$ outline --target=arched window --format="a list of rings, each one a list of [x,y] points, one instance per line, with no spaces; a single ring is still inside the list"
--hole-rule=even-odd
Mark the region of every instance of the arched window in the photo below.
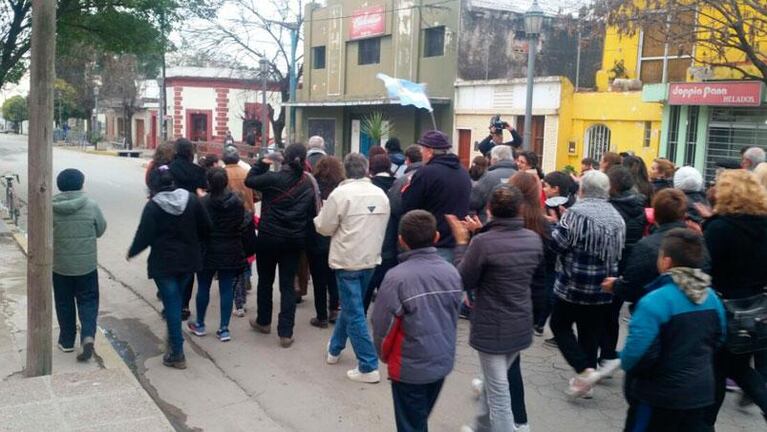
[[[604,153],[610,151],[611,141],[611,132],[609,128],[602,124],[597,124],[590,127],[586,130],[585,142],[586,152],[587,156],[596,160],[599,161]]]

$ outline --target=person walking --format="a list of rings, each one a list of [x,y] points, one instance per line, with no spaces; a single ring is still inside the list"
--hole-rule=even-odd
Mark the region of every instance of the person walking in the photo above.
[[[246,262],[242,239],[242,227],[245,211],[242,201],[227,187],[228,183],[227,170],[216,167],[207,172],[208,194],[200,200],[206,210],[212,223],[212,229],[208,238],[203,244],[203,270],[197,273],[198,287],[196,299],[196,321],[188,323],[188,328],[195,336],[206,336],[205,316],[210,299],[210,290],[214,276],[218,276],[220,299],[220,325],[215,334],[222,343],[231,340],[229,322],[232,314],[234,285],[237,276],[243,272]]]
[[[671,432],[695,432],[711,430],[706,423],[707,408],[714,403],[715,387],[713,357],[722,345],[727,331],[724,306],[710,286],[711,278],[701,270],[704,260],[704,244],[700,235],[686,228],[676,228],[667,232],[660,244],[657,271],[662,275],[650,285],[651,292],[641,299],[633,313],[625,346],[621,353],[621,364],[626,373],[625,392],[629,407],[624,430],[628,432],[666,431]]]
[[[164,142],[157,147],[151,159],[147,164],[145,172],[145,183],[148,189],[149,187],[149,176],[158,166],[170,164],[173,160],[175,155],[175,147],[174,143],[168,142]]]
[[[440,239],[436,245],[439,254],[449,262],[453,262],[453,249],[455,245],[455,240],[445,217],[448,213],[462,219],[469,214],[469,204],[472,185],[471,179],[455,154],[450,153],[451,146],[446,135],[439,131],[433,130],[425,133],[417,143],[421,145],[424,164],[413,176],[409,184],[405,189],[402,196],[404,213],[416,209],[422,209],[430,212],[436,217],[440,235]]]
[[[324,236],[317,233],[315,226],[309,223],[310,233],[307,250],[314,293],[314,300],[316,316],[309,321],[312,326],[320,328],[327,328],[329,323],[336,323],[338,316],[339,300],[338,287],[334,270],[329,267],[330,238]],[[345,178],[343,163],[335,156],[326,156],[318,161],[313,174],[318,184],[321,199],[324,203],[331,194]]]
[[[608,201],[610,185],[609,178],[603,172],[591,170],[582,177],[579,193],[580,200],[566,212],[552,233],[552,246],[558,257],[554,290],[557,297],[553,308],[550,324],[560,351],[577,375],[569,381],[568,395],[575,397],[589,396],[593,386],[602,377],[597,372],[597,355],[602,328],[608,319],[613,295],[601,291],[601,284],[604,279],[618,274],[618,266],[625,243],[625,223],[620,215]],[[573,324],[577,325],[577,338],[573,331]]]
[[[330,195],[314,221],[317,233],[331,238],[329,264],[336,272],[341,306],[341,312],[327,348],[327,364],[337,363],[348,338],[351,342],[358,361],[358,367],[347,372],[347,377],[354,381],[369,383],[379,383],[378,359],[369,333],[363,308],[363,297],[376,266],[381,263],[381,249],[390,212],[388,199],[382,190],[374,185],[367,176],[368,164],[364,156],[352,152],[343,160],[347,178]]]
[[[391,382],[397,432],[427,432],[429,416],[437,400],[446,377],[453,369],[455,357],[458,313],[463,291],[461,277],[455,268],[438,256],[433,245],[438,238],[436,220],[428,211],[414,210],[403,216],[398,231],[399,240],[405,252],[400,255],[400,263],[386,274],[375,303],[371,318],[374,342],[381,361],[388,364],[389,378]]]
[[[168,332],[168,350],[163,357],[163,365],[184,370],[186,366],[181,327],[184,290],[196,271],[202,270],[202,243],[206,241],[211,229],[211,222],[204,208],[195,195],[184,189],[176,187],[173,176],[168,166],[162,165],[149,176],[153,197],[145,206],[135,235],[126,258],[130,259],[150,247],[148,262],[148,277],[154,280],[161,295]]]
[[[397,246],[397,226],[391,216],[387,222],[385,238],[382,247],[382,263],[376,267],[363,299],[363,306],[366,316],[370,304],[386,273],[397,264],[398,247]],[[372,183],[383,191],[387,196],[395,180],[390,171],[391,163],[387,155],[382,154],[373,156],[370,160],[369,165],[369,171]]]
[[[543,259],[543,245],[539,235],[525,228],[520,209],[523,199],[522,193],[514,186],[504,184],[497,187],[491,195],[488,207],[492,219],[471,240],[467,225],[451,214],[447,217],[457,245],[455,263],[462,278],[463,286],[475,292],[475,300],[471,318],[470,345],[478,351],[483,380],[478,413],[474,428],[465,425],[462,431],[473,431],[514,432],[515,426],[508,373],[521,351],[532,345],[533,323],[531,285],[534,273]]]
[[[767,283],[767,235],[767,193],[752,174],[745,170],[727,170],[720,175],[716,185],[713,216],[704,223],[703,230],[706,244],[711,260],[712,287],[726,300],[745,298],[762,294]],[[732,378],[761,410],[767,416],[767,387],[763,378],[750,364],[754,353],[736,354],[724,349],[717,362],[717,398],[709,417],[710,425],[714,425],[717,413],[724,398],[725,378]]]
[[[618,268],[618,275],[623,274],[633,247],[642,239],[647,223],[644,204],[646,197],[635,191],[635,179],[630,170],[623,164],[609,169],[607,173],[610,183],[610,197],[608,201],[623,219],[625,227],[625,241]],[[622,297],[613,296],[608,317],[605,323],[599,345],[598,370],[604,378],[610,377],[620,366],[617,350],[617,346],[620,326],[619,322],[623,301]]]
[[[168,165],[176,187],[183,189],[200,198],[205,192],[206,186],[205,169],[194,163],[195,147],[193,143],[186,139],[180,137],[175,144],[175,153],[173,161]],[[193,292],[194,284],[194,274],[187,280],[183,290],[182,307],[182,320],[187,320],[191,313],[189,307]]]
[[[391,163],[390,171],[395,179],[402,177],[407,169],[406,156],[403,152],[401,146],[400,141],[397,137],[392,137],[387,140],[384,147],[387,153]]]
[[[98,205],[82,191],[85,178],[83,172],[69,167],[58,174],[56,182],[60,193],[53,196],[53,285],[55,309],[59,327],[58,348],[65,353],[74,351],[78,315],[80,324],[80,343],[81,351],[77,356],[78,361],[87,361],[93,356],[99,304],[99,293],[97,248],[97,239],[103,235],[107,227],[107,223]]]
[[[233,146],[226,146],[223,151],[222,159],[228,180],[228,187],[233,193],[237,194],[243,203],[246,211],[250,212],[254,212],[254,199],[253,190],[249,188],[244,184],[248,174],[248,170],[240,166],[240,161],[239,150]]]
[[[499,145],[492,148],[490,152],[490,166],[487,171],[472,188],[470,196],[470,203],[469,208],[478,215],[481,221],[486,221],[487,215],[485,209],[490,195],[495,187],[511,178],[517,171],[513,156],[511,146]]]
[[[311,167],[313,173],[316,168],[317,163],[323,158],[327,156],[324,139],[320,136],[315,135],[309,138],[307,146],[308,148],[307,157],[307,161]]]
[[[279,172],[269,171],[272,160],[268,158],[261,158],[253,167],[246,178],[245,185],[262,193],[262,207],[260,221],[256,264],[259,276],[257,291],[257,311],[256,318],[249,321],[253,329],[264,334],[271,333],[273,286],[276,272],[279,265],[280,310],[277,329],[281,347],[288,348],[294,343],[293,330],[295,321],[296,299],[294,283],[299,263],[299,256],[306,246],[306,242],[310,232],[309,224],[317,212],[320,204],[315,180],[310,174],[305,172],[306,150],[303,144],[295,143],[287,147],[284,158],[285,162]]]
[[[685,220],[687,201],[684,193],[676,189],[665,188],[656,193],[653,202],[656,227],[652,233],[635,244],[628,256],[624,257],[625,266],[619,277],[608,277],[603,281],[602,286],[603,291],[613,294],[616,298],[635,304],[645,295],[649,292],[646,287],[660,276],[657,267],[657,262],[661,242],[665,235],[673,229],[686,227]],[[703,269],[707,271],[708,265],[706,258]]]

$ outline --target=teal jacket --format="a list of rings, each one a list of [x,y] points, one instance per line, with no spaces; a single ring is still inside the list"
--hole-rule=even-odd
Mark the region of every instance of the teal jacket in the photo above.
[[[105,231],[107,224],[98,205],[81,191],[59,193],[53,197],[53,244],[54,248],[53,267],[53,272],[64,276],[78,276],[87,274],[97,269],[97,240]]]

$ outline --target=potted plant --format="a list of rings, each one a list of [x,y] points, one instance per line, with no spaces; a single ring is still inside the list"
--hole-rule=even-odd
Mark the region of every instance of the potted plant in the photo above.
[[[362,119],[360,127],[362,132],[371,138],[372,145],[380,145],[383,138],[393,135],[394,129],[392,123],[386,120],[385,119],[383,113],[379,112],[373,112]]]

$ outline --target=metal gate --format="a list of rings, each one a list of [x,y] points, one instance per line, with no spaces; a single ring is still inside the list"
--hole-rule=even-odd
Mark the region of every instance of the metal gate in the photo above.
[[[587,156],[595,160],[599,161],[604,153],[610,151],[611,139],[611,132],[609,128],[602,124],[597,124],[588,128],[586,132],[585,141],[587,152],[586,151]]]
[[[720,160],[733,159],[741,160],[741,149],[751,147],[761,147],[767,151],[767,107],[759,108],[713,108],[708,130],[708,141],[707,145],[705,175],[706,181],[711,181],[715,178],[716,164]]]

